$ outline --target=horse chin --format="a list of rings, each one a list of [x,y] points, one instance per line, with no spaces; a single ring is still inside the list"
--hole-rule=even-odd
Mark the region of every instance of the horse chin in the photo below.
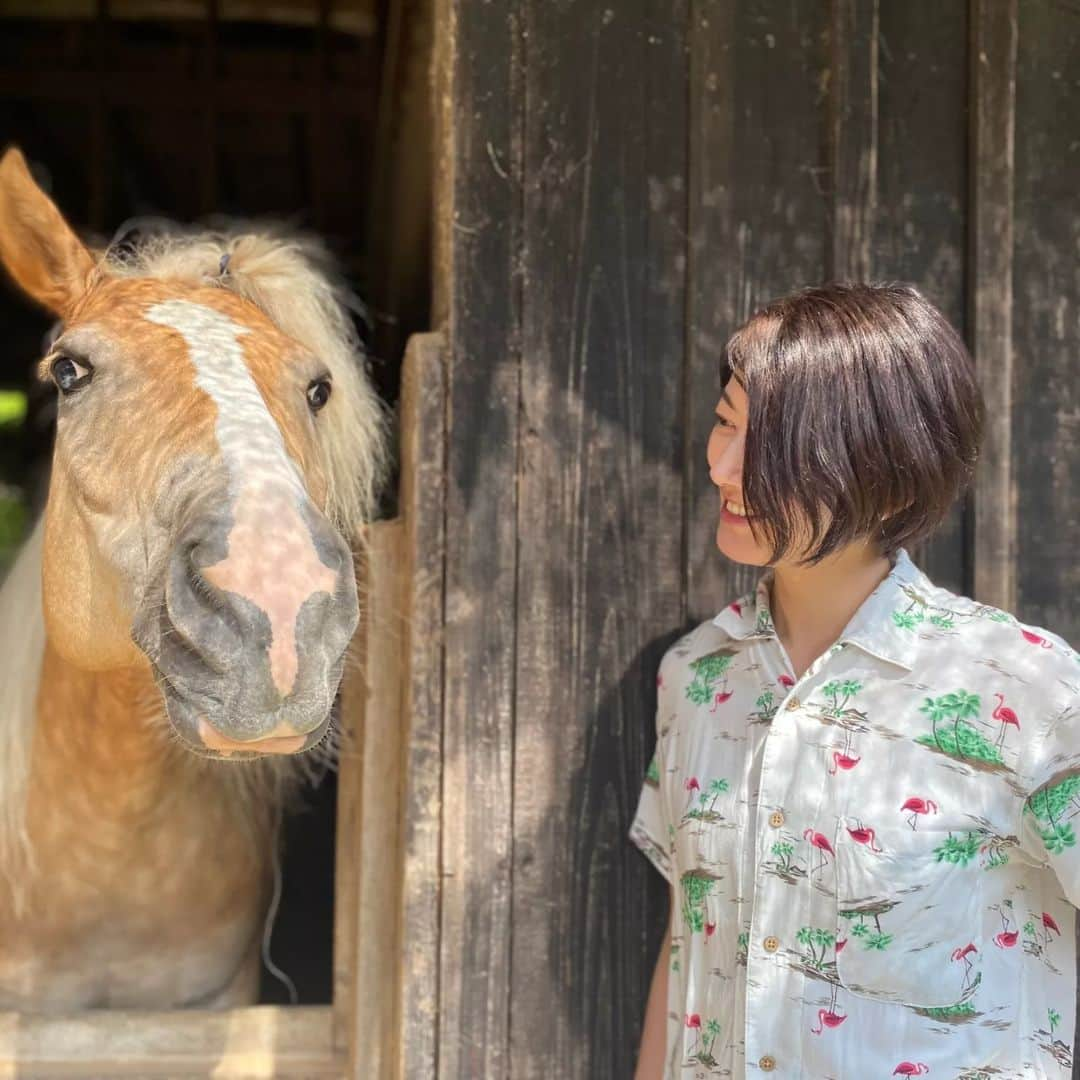
[[[231,762],[243,762],[271,756],[293,756],[315,748],[327,737],[331,719],[330,713],[311,731],[300,734],[285,734],[244,741],[233,739],[223,734],[204,709],[181,696],[166,685],[162,688],[168,720],[178,740],[187,751],[201,757]]]

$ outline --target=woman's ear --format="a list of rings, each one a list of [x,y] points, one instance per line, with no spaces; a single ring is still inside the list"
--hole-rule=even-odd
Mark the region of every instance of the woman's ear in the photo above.
[[[85,291],[95,261],[54,204],[33,179],[22,154],[16,147],[10,147],[0,159],[0,260],[16,283],[32,298],[49,310],[63,318]]]

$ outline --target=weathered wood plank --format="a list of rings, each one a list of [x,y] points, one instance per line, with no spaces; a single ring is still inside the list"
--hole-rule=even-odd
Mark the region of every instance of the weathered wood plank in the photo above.
[[[337,855],[347,861],[345,871],[353,877],[354,898],[348,899],[355,928],[344,964],[350,983],[346,997],[350,1076],[359,1080],[391,1078],[396,1070],[398,1024],[396,987],[400,976],[401,941],[400,937],[402,833],[401,779],[405,753],[402,701],[404,694],[408,630],[405,607],[405,526],[400,519],[375,523],[368,529],[364,586],[363,670],[348,680],[343,691],[342,710],[360,714],[358,729],[342,749],[343,761],[354,758],[345,779],[360,783],[357,792],[340,787],[339,796],[350,811],[343,822],[348,830]]]
[[[685,250],[685,4],[662,0],[615,5],[599,0],[555,4],[535,0],[527,5],[527,30],[522,417],[519,511],[518,655],[514,760],[514,856],[511,1075],[516,1078],[566,1077],[623,1078],[633,1073],[642,1012],[666,906],[665,886],[625,839],[654,739],[655,671],[664,646],[681,622],[682,483],[680,478]]]
[[[1013,342],[1017,361],[1012,390],[1014,443],[1012,463],[1017,494],[1018,542],[1017,607],[1022,617],[1045,625],[1080,644],[1080,566],[1075,555],[1080,532],[1080,271],[1075,253],[1080,249],[1080,219],[1077,214],[1077,179],[1080,175],[1080,87],[1075,79],[1080,68],[1080,11],[1021,0],[1019,11],[1018,80],[1016,102],[1015,225]]]
[[[518,3],[479,4],[439,0],[435,51],[445,71],[440,79],[443,175],[436,226],[436,298],[448,332],[447,482],[443,828],[443,891],[440,948],[439,1075],[449,1077],[509,1076],[510,938],[516,594],[516,550],[519,371],[520,92],[520,17]]]
[[[826,62],[827,6],[726,0],[695,0],[692,9],[691,49],[690,200],[689,206],[690,268],[686,474],[688,515],[687,586],[691,622],[710,615],[756,580],[759,570],[727,564],[714,549],[719,501],[706,473],[705,448],[719,391],[717,371],[724,342],[739,323],[769,299],[822,279],[826,268],[827,179],[825,175],[828,115],[821,87]]]
[[[94,1011],[65,1016],[31,1016],[0,1012],[0,1077],[32,1077],[36,1080],[73,1077],[114,1080],[160,1077],[175,1080],[212,1076],[226,1080],[287,1077],[300,1078],[342,1076],[343,1062],[331,1054],[331,1010],[326,1007],[260,1007],[226,1011],[180,1010],[172,1012]]]
[[[878,198],[879,122],[879,45],[880,0],[831,0],[829,80],[831,173],[832,179],[830,257],[825,276],[835,280],[869,281],[873,274],[873,244]]]
[[[988,413],[984,444],[974,489],[974,594],[979,600],[1012,610],[1016,609],[1017,494],[1013,465],[1012,431],[1013,357],[1013,236],[1014,148],[1018,25],[1017,0],[972,0],[970,65],[971,83],[971,199],[969,207],[969,233],[972,239],[969,276],[970,340]]]
[[[401,412],[401,477],[400,512],[404,524],[405,590],[408,612],[408,661],[401,719],[404,746],[402,787],[403,823],[401,935],[397,1076],[427,1080],[438,1075],[439,966],[441,881],[440,844],[442,823],[443,619],[446,382],[444,340],[439,333],[411,337],[405,360]]]
[[[878,138],[879,142],[878,189],[872,272],[875,279],[908,281],[918,286],[963,334],[966,322],[965,212],[967,203],[967,72],[961,61],[968,49],[967,0],[944,0],[934,3],[880,5],[879,40]],[[957,592],[971,594],[972,572],[965,536],[967,511],[961,500],[936,535],[911,551],[912,556],[934,581]],[[927,33],[928,19],[933,19],[933,33]]]

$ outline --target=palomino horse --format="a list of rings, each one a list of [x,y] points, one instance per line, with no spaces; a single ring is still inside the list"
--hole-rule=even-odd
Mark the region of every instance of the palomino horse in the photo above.
[[[149,241],[124,257],[91,255],[31,177],[21,154],[13,148],[0,161],[0,258],[19,287],[62,319],[63,329],[39,369],[58,389],[57,429],[47,511],[0,593],[0,1008],[223,1006],[253,1001],[281,800],[306,751],[323,741],[359,608],[349,539],[370,511],[383,451],[381,412],[363,369],[339,290],[319,268],[312,246],[262,235],[210,235]]]

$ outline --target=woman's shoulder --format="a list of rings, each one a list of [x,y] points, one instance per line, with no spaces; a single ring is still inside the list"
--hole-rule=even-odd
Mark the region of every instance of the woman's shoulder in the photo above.
[[[1061,634],[1037,624],[1025,622],[1011,612],[935,585],[924,578],[911,594],[915,602],[894,618],[899,629],[909,631],[922,646],[920,659],[924,661],[936,656],[946,662],[955,661],[956,652],[968,653],[995,668],[1021,666],[1026,672],[1080,681],[1080,655]]]
[[[660,682],[676,677],[680,672],[692,674],[694,668],[702,659],[739,645],[738,637],[733,633],[733,624],[747,617],[753,618],[753,594],[734,600],[722,609],[718,615],[703,622],[686,633],[667,649],[660,664]]]

